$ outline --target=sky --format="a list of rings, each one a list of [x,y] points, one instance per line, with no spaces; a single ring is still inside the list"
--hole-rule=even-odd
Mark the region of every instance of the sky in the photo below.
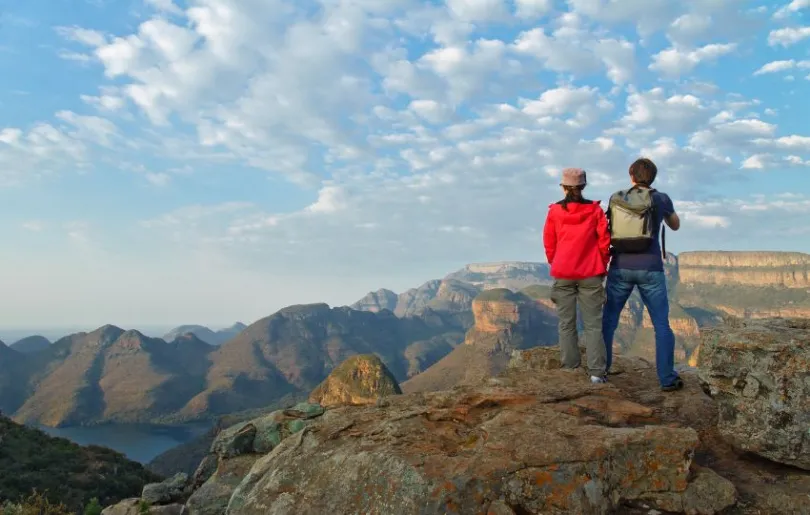
[[[654,159],[660,170],[655,186],[671,195],[684,227],[667,238],[668,250],[810,250],[810,100],[810,0],[753,1],[739,0],[318,0],[0,0],[0,327],[125,326],[197,323],[220,325],[257,320],[286,305],[322,301],[341,306],[383,286],[399,292],[474,262],[511,260],[544,261],[541,232],[548,204],[559,199],[559,170],[570,165],[587,169],[589,198],[606,201],[611,192],[627,185],[628,164],[641,155]]]

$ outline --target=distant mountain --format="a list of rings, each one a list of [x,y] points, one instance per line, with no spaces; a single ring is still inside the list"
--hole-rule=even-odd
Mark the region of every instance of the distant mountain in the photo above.
[[[27,374],[28,370],[26,356],[12,349],[0,341],[0,413],[5,412],[12,412],[20,406],[24,399],[27,392],[26,384]]]
[[[38,352],[47,349],[51,344],[50,340],[40,335],[34,335],[19,340],[11,345],[14,350],[21,353],[29,353]]]
[[[163,336],[164,341],[171,341],[184,334],[189,333],[193,334],[201,340],[211,345],[219,346],[231,339],[247,327],[244,323],[238,322],[229,327],[215,331],[201,325],[184,325],[174,328]]]
[[[460,270],[450,274],[444,278],[472,284],[482,289],[503,288],[513,290],[520,290],[536,284],[546,285],[551,284],[553,280],[550,275],[550,267],[547,263],[533,262],[494,262],[492,263],[477,263],[467,265]]]
[[[105,423],[183,422],[264,407],[285,396],[309,391],[322,381],[336,365],[355,354],[377,354],[401,381],[420,372],[448,353],[462,340],[469,316],[465,314],[435,312],[427,308],[419,315],[399,318],[389,311],[370,313],[319,304],[286,308],[251,325],[220,347],[210,345],[188,331],[169,342],[109,325],[88,333],[78,333],[61,339],[38,353],[21,354],[3,345],[0,349],[0,408],[22,423],[63,426]]]
[[[501,262],[497,263],[471,264],[448,275],[443,280],[431,280],[418,287],[399,294],[383,289],[370,293],[351,306],[353,309],[376,312],[385,309],[391,310],[398,316],[405,316],[416,313],[427,307],[442,311],[470,311],[474,297],[483,290],[495,288],[505,288],[517,290],[533,285],[546,285],[551,284],[548,265],[544,263],[520,262]]]
[[[418,316],[399,318],[387,309],[376,313],[354,310],[347,307],[331,308],[325,304],[289,306],[251,325],[212,354],[212,365],[207,376],[207,388],[189,402],[181,414],[193,419],[204,413],[219,414],[265,406],[285,394],[311,390],[327,377],[333,368],[350,356],[358,354],[376,354],[399,380],[419,372],[450,351],[463,337],[463,328],[454,316],[445,317],[429,310]]]
[[[62,503],[73,513],[82,513],[85,505],[94,497],[103,505],[113,504],[123,499],[138,496],[145,484],[160,480],[159,476],[149,471],[139,464],[112,450],[96,446],[82,447],[62,438],[53,438],[41,431],[15,423],[0,414],[0,499],[0,509],[6,501],[17,502],[30,495],[34,489],[43,493],[53,503]],[[34,513],[26,511],[17,512],[9,508],[4,513]]]
[[[109,324],[90,333],[80,333],[60,339],[44,351],[29,355],[28,396],[14,414],[14,418],[20,422],[58,426],[108,422],[145,422],[172,415],[203,387],[208,363],[208,356],[215,348],[189,334],[170,343],[159,339],[147,337],[137,331],[127,331]]]

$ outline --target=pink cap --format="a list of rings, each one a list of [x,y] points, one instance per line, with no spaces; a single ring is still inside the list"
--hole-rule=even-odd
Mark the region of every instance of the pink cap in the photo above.
[[[562,172],[562,179],[561,186],[583,186],[587,184],[586,178],[586,174],[585,170],[578,168],[565,168]]]

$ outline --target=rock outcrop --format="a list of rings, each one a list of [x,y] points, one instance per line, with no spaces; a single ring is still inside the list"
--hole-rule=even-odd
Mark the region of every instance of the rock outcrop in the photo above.
[[[289,408],[279,410],[252,420],[236,424],[219,432],[211,446],[210,453],[202,460],[193,476],[189,478],[186,474],[180,473],[160,483],[149,484],[145,486],[141,497],[127,499],[104,510],[104,515],[141,515],[147,508],[149,513],[166,515],[186,513],[196,515],[224,515],[233,492],[248,474],[257,460],[270,452],[284,440],[304,430],[325,413],[324,408],[317,404],[301,403]]]
[[[378,312],[384,310],[395,311],[398,301],[398,295],[393,291],[386,289],[381,289],[369,293],[350,307],[363,311]]]
[[[482,379],[500,373],[506,366],[513,350],[530,348],[540,345],[552,345],[557,343],[557,325],[555,317],[546,306],[523,293],[516,293],[506,289],[490,289],[479,294],[473,302],[472,307],[475,323],[467,333],[464,342],[437,363],[402,384],[403,392],[433,391],[451,388],[457,385],[477,383]]]
[[[194,491],[186,503],[192,514],[211,515],[223,514],[233,492],[247,474],[258,459],[271,451],[287,438],[302,431],[325,412],[320,405],[303,403],[284,410],[280,410],[256,419],[230,427],[220,433],[212,444],[210,455],[203,460],[193,478],[192,487]]]
[[[323,383],[314,389],[309,398],[309,402],[326,407],[341,405],[355,405],[372,404],[381,398],[402,393],[398,383],[392,374],[381,360],[375,354],[354,356],[349,358],[333,370]]]
[[[394,312],[398,316],[408,316],[417,314],[426,308],[445,311],[456,312],[469,310],[472,302],[476,295],[480,292],[480,288],[474,285],[453,279],[429,281],[418,288],[411,289],[399,295]]]
[[[717,513],[735,503],[737,490],[727,479],[694,463],[712,401],[693,402],[703,394],[694,386],[668,403],[656,396],[642,403],[637,392],[638,371],[626,374],[629,385],[591,386],[583,375],[557,370],[558,348],[537,348],[523,353],[506,375],[475,386],[462,386],[451,391],[392,397],[384,406],[339,408],[329,411],[298,438],[288,439],[256,463],[231,497],[227,514],[356,513],[438,514],[495,513],[515,514],[623,512],[642,505],[689,513]],[[694,416],[697,428],[672,425],[674,417]],[[654,381],[654,370],[642,362],[636,364]],[[546,363],[555,370],[538,369]]]
[[[775,461],[810,470],[810,320],[770,320],[758,322],[739,322],[736,326],[704,331],[698,362],[700,377],[706,389],[719,405],[718,428],[723,437],[737,447]]]

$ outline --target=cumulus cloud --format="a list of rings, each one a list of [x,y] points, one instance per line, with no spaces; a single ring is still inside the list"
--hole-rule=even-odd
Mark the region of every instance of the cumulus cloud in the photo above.
[[[723,206],[764,206],[751,199],[718,199],[714,184],[750,180],[756,170],[800,172],[810,158],[810,138],[781,129],[779,115],[791,107],[732,93],[733,81],[714,83],[715,73],[735,73],[746,45],[737,30],[721,28],[722,22],[745,18],[744,7],[734,0],[677,3],[664,0],[486,0],[428,3],[411,0],[335,0],[313,10],[287,0],[203,0],[187,3],[151,0],[144,19],[130,30],[64,26],[57,29],[68,51],[91,65],[81,72],[95,75],[96,83],[50,118],[0,130],[0,184],[11,185],[42,176],[87,169],[131,172],[149,194],[160,195],[166,210],[128,221],[142,246],[198,256],[219,270],[283,270],[290,275],[335,266],[342,278],[363,269],[379,273],[424,273],[424,262],[447,268],[470,260],[537,259],[545,206],[559,197],[558,172],[568,165],[588,169],[590,196],[601,200],[626,183],[628,165],[640,154],[656,160],[662,173],[656,184],[672,194],[685,219],[683,247],[715,242],[718,233],[734,236],[746,220]],[[223,198],[199,200],[194,187],[180,193],[183,184],[239,183],[247,174],[265,176],[290,198],[223,187]],[[806,61],[787,56],[744,73],[758,75],[804,69]],[[796,37],[775,30],[771,39],[781,44]],[[79,241],[89,228],[63,228]],[[767,213],[789,208],[767,204]],[[92,242],[103,237],[94,224]],[[768,30],[756,32],[762,46]]]
[[[774,13],[774,18],[779,19],[783,19],[788,17],[804,9],[810,8],[810,0],[793,0],[779,9]]]
[[[774,30],[769,33],[768,38],[769,45],[774,46],[790,47],[810,37],[810,26],[804,26],[800,27],[788,27]]]
[[[790,60],[780,60],[767,63],[754,72],[754,75],[759,75],[776,73],[793,69],[797,66],[797,62],[792,59]],[[810,61],[801,61],[799,64],[805,67],[810,67]]]
[[[724,44],[709,44],[693,50],[687,49],[670,48],[662,51],[656,54],[652,57],[653,61],[649,68],[669,76],[678,77],[686,73],[690,72],[701,63],[715,61],[722,56],[729,54],[734,51],[738,46],[734,43],[726,43]]]

